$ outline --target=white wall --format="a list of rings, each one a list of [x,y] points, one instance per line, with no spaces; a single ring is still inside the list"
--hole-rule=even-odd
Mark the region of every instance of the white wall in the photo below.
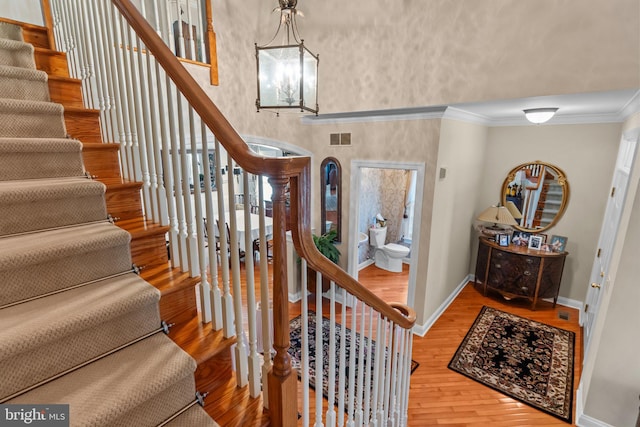
[[[433,204],[433,214],[426,286],[426,303],[424,309],[424,319],[429,318],[469,272],[471,249],[476,243],[471,228],[479,195],[478,188],[482,179],[487,141],[488,127],[446,119],[442,121],[437,165],[435,169],[427,172],[435,181]],[[444,179],[439,178],[440,168],[446,169],[446,175]]]
[[[555,234],[568,237],[567,256],[559,296],[579,301],[584,301],[607,199],[621,134],[621,123],[570,125],[545,125],[510,127],[491,127],[488,133],[488,141],[482,180],[478,190],[480,194],[476,208],[476,215],[489,206],[500,202],[503,182],[510,170],[520,164],[537,160],[551,163],[565,172],[570,188],[570,195],[564,215],[555,226],[544,232],[549,235]]]
[[[640,252],[640,187],[637,187],[635,194],[628,194],[628,202],[633,203],[632,211],[617,275],[611,294],[609,305],[597,353],[584,413],[591,417],[615,426],[633,426],[638,416],[640,385],[640,342],[637,328],[640,323],[640,311],[637,306],[640,301],[640,287],[637,282],[640,275],[640,264],[637,259]]]
[[[44,24],[42,13],[40,0],[22,0],[18,1],[14,0],[0,0],[0,16],[14,20],[33,24],[43,26]]]

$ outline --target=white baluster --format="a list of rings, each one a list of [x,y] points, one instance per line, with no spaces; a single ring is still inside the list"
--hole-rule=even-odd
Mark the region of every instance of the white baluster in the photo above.
[[[199,0],[196,1],[197,9],[197,16],[198,20],[197,25],[197,35],[199,35],[199,42],[200,56],[195,58],[201,62],[206,63],[206,53],[205,38],[207,36],[204,23],[202,18],[206,14],[202,9],[203,2]]]
[[[253,242],[251,234],[252,229],[250,211],[250,204],[247,203],[249,194],[249,174],[243,170],[243,192],[245,196],[244,210],[245,250],[245,265],[248,321],[249,357],[248,361],[249,363],[248,375],[250,392],[250,396],[255,398],[261,393],[260,381],[260,362],[257,350],[256,315],[256,306],[253,253]],[[268,306],[264,308],[268,310]],[[263,244],[266,243],[263,239]]]
[[[308,323],[308,313],[307,270],[307,261],[303,257],[301,260],[301,289],[301,349],[301,361],[302,401],[302,426],[309,426],[310,404],[309,373],[309,356]]]
[[[188,24],[187,29],[188,33],[188,37],[191,41],[185,51],[186,52],[187,48],[190,52],[190,58],[193,60],[197,60],[195,47],[197,40],[193,40],[192,37],[193,37],[192,24],[193,23],[191,9],[191,1],[187,0],[187,22]]]
[[[335,331],[336,323],[335,300],[335,284],[332,280],[330,283],[329,298],[330,321],[329,344],[329,362],[328,385],[328,407],[326,415],[326,423],[327,427],[334,427],[336,424],[335,399],[335,372],[336,362],[335,358],[336,350],[336,344]]]
[[[323,411],[323,399],[322,395],[323,385],[323,368],[324,364],[323,357],[323,330],[322,307],[322,276],[319,270],[316,274],[316,302],[315,306],[316,312],[315,326],[316,330],[315,343],[315,386],[316,394],[315,422],[314,427],[322,427],[323,425],[322,419]]]
[[[194,229],[193,211],[191,202],[192,198],[189,180],[189,172],[190,168],[187,153],[187,138],[192,135],[187,135],[187,131],[185,127],[185,118],[183,109],[185,101],[183,96],[178,90],[177,103],[178,135],[180,143],[180,162],[181,176],[184,217],[185,228],[183,232],[186,242],[187,257],[189,274],[193,277],[199,274],[199,269],[195,236]],[[195,190],[195,183],[196,177],[192,177]],[[190,110],[190,106],[186,107]]]
[[[179,260],[178,264],[183,272],[189,271],[189,264],[187,250],[188,243],[183,194],[183,187],[180,182],[183,180],[179,141],[180,134],[182,129],[179,125],[183,120],[178,116],[181,112],[181,107],[176,114],[175,104],[181,105],[181,97],[178,93],[174,98],[173,93],[174,86],[167,75],[167,102],[169,121],[169,125],[171,140],[171,155],[174,180],[173,185],[173,198],[175,202],[178,232],[178,252]],[[178,126],[176,126],[176,118],[178,122]]]
[[[109,63],[111,55],[105,55],[105,44],[109,42],[106,40],[105,23],[102,12],[103,8],[103,1],[99,1],[94,5],[96,6],[88,9],[93,20],[94,30],[92,33],[95,38],[94,45],[96,50],[97,62],[97,66],[96,71],[98,83],[101,85],[103,98],[99,101],[103,120],[102,127],[104,128],[105,142],[114,142],[116,137],[115,126],[115,116],[112,107],[112,96],[113,88],[111,75],[108,71],[110,68]]]
[[[248,371],[247,350],[245,344],[245,338],[241,319],[243,319],[242,292],[241,293],[239,248],[237,234],[237,220],[235,210],[235,198],[234,167],[235,163],[227,152],[228,168],[228,191],[229,211],[230,245],[232,272],[233,299],[235,322],[236,335],[238,338],[235,350],[236,362],[236,382],[239,387],[245,386],[248,382]],[[227,225],[221,225],[223,228]]]
[[[339,363],[340,367],[338,377],[339,377],[338,386],[338,408],[337,413],[341,415],[338,418],[338,426],[342,427],[344,424],[345,392],[345,376],[346,356],[346,306],[345,301],[347,297],[346,290],[342,290],[342,295],[344,299],[341,303],[341,317],[340,340]]]
[[[382,406],[383,406],[384,386],[384,371],[385,357],[386,335],[386,322],[378,312],[377,321],[377,340],[375,361],[374,368],[374,382],[372,412],[374,410],[372,426],[377,427],[383,427]]]
[[[272,357],[271,352],[272,344],[271,333],[273,327],[270,304],[268,272],[268,247],[265,222],[264,195],[263,181],[261,176],[258,176],[258,196],[260,237],[260,287],[261,299],[263,358],[264,362],[262,367],[263,389],[263,401],[264,407],[268,409],[268,381],[266,381],[267,375],[272,366]],[[308,386],[306,395],[307,401],[307,412],[308,410]],[[306,307],[306,301],[303,301],[303,307]],[[306,339],[305,335],[302,342]]]
[[[371,392],[373,372],[372,371],[372,354],[373,332],[373,308],[369,307],[368,331],[369,343],[367,347],[364,392],[364,404],[363,423],[368,425],[371,421],[371,401],[372,397]]]
[[[358,301],[356,298],[352,298],[353,304],[351,314],[351,337],[352,349],[349,355],[349,370],[348,399],[348,418],[347,427],[354,427],[355,399],[355,383],[356,379],[355,377],[357,353],[353,349],[357,340],[356,331],[357,333],[357,319]]]
[[[363,422],[363,396],[364,378],[365,372],[364,349],[366,337],[365,332],[365,319],[366,305],[362,302],[360,316],[361,316],[360,327],[360,340],[358,358],[357,364],[358,368],[357,386],[355,400],[355,426],[362,426]],[[354,317],[356,314],[354,311]]]
[[[202,323],[210,323],[212,314],[211,310],[210,291],[210,287],[206,271],[207,260],[208,262],[204,239],[204,219],[200,183],[199,178],[200,174],[200,170],[197,153],[198,149],[196,137],[195,120],[193,107],[189,106],[189,130],[191,146],[191,163],[193,180],[194,184],[193,193],[195,216],[197,253],[192,255],[197,256],[199,269],[198,274],[200,275],[199,288],[200,311],[202,316]],[[203,157],[207,157],[207,151],[202,151]]]
[[[217,225],[220,242],[220,257],[223,286],[222,308],[223,312],[223,335],[226,339],[235,335],[234,324],[233,298],[230,292],[229,261],[229,244],[226,231],[226,220],[224,204],[224,189],[222,175],[222,170],[221,151],[219,141],[216,139],[215,143],[216,179],[218,183],[218,215],[219,219]]]
[[[177,44],[175,52],[179,52],[181,54],[177,55],[186,59],[186,53],[185,44],[183,31],[182,24],[182,16],[181,4],[180,0],[176,0],[176,13],[177,19],[176,17],[177,33],[178,37]],[[175,37],[175,33],[176,29],[174,29],[174,39]]]
[[[391,369],[389,393],[388,425],[391,427],[396,427],[395,417],[396,413],[396,389],[398,374],[398,370],[399,348],[402,343],[398,328],[391,321],[392,340],[392,350],[388,357],[391,359]]]
[[[208,134],[205,123],[201,121],[201,136],[204,178],[204,189],[207,225],[206,233],[209,239],[208,246],[208,271],[211,278],[210,293],[210,309],[211,313],[212,329],[216,331],[222,329],[223,325],[222,314],[221,295],[218,283],[218,271],[216,246],[215,225],[214,221],[215,215],[212,202],[213,194],[211,183],[211,166],[209,157]],[[203,268],[203,274],[206,274],[207,269]]]
[[[390,321],[386,321],[385,326],[385,333],[388,333],[388,342],[385,347],[386,353],[386,364],[385,368],[383,405],[382,418],[382,422],[386,423],[388,418],[389,410],[390,386],[391,373],[392,357],[391,349],[394,342],[393,331],[393,323]]]

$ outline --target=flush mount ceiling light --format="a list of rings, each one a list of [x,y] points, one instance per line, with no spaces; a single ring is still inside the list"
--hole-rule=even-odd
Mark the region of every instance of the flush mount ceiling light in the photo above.
[[[559,108],[536,108],[534,109],[527,109],[523,110],[526,118],[532,123],[539,124],[544,123],[551,119]]]
[[[256,109],[298,109],[314,113],[318,112],[317,96],[318,56],[310,52],[304,45],[304,41],[299,35],[296,20],[297,15],[303,16],[296,8],[297,0],[279,0],[279,6],[273,10],[280,12],[280,21],[275,34],[269,43],[263,46],[256,45],[257,73],[257,92]],[[270,45],[278,38],[281,45]]]

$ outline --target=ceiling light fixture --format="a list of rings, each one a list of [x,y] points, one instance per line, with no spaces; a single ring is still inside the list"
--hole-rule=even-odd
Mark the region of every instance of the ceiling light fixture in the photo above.
[[[559,108],[536,108],[534,109],[527,109],[523,110],[525,116],[531,123],[540,124],[544,123],[551,119]]]
[[[273,11],[280,11],[280,21],[275,34],[269,43],[263,46],[255,45],[257,64],[257,94],[256,107],[258,112],[262,109],[285,109],[298,108],[302,111],[307,111],[318,114],[317,95],[317,81],[319,56],[312,53],[304,46],[304,40],[300,38],[296,21],[296,15],[302,16],[301,12],[296,9],[297,0],[278,0],[279,4]],[[269,46],[280,36],[281,45]]]

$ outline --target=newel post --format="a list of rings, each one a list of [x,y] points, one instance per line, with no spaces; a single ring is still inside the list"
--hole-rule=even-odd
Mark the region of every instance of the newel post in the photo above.
[[[289,316],[288,307],[288,290],[286,264],[286,221],[285,188],[289,178],[270,178],[269,182],[273,189],[273,252],[274,256],[273,263],[273,321],[274,335],[273,346],[276,352],[271,370],[268,375],[268,386],[269,408],[271,425],[280,426],[295,426],[297,422],[297,375],[293,374],[291,360],[288,351],[290,344]]]
[[[217,53],[216,36],[213,25],[213,16],[211,0],[205,0],[206,26],[205,44],[209,58],[210,70],[210,80],[211,84],[217,86],[219,85],[218,69]]]

